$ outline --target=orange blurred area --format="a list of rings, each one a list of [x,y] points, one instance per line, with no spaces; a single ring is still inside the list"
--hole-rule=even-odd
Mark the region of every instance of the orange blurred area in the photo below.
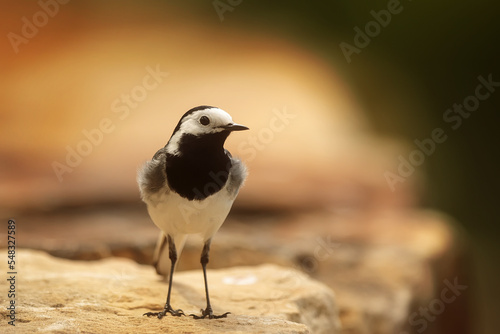
[[[244,30],[236,32],[217,25],[209,25],[192,11],[171,5],[164,7],[161,18],[151,9],[140,6],[110,7],[95,3],[84,5],[71,3],[62,5],[46,25],[37,28],[35,24],[41,8],[37,5],[15,4],[2,13],[10,19],[4,22],[3,34],[14,33],[21,37],[32,28],[39,31],[26,41],[13,37],[3,44],[1,93],[0,153],[3,158],[0,167],[2,212],[7,215],[14,209],[50,209],[72,205],[138,201],[138,193],[135,181],[136,169],[166,143],[177,121],[187,109],[204,104],[217,106],[229,112],[235,120],[250,127],[250,133],[232,135],[227,144],[229,150],[248,164],[251,176],[236,205],[253,209],[326,207],[332,205],[408,205],[414,201],[412,192],[407,190],[411,181],[403,184],[397,194],[390,191],[382,174],[395,163],[391,159],[397,151],[396,144],[373,135],[353,92],[337,70],[310,51],[275,37]]]

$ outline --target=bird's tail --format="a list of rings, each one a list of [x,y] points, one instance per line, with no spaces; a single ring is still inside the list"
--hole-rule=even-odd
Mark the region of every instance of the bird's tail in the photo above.
[[[166,235],[162,232],[160,232],[155,251],[154,253],[153,264],[158,274],[164,276],[168,281],[171,266],[171,262],[169,256],[169,249],[167,240]],[[183,249],[188,235],[179,235],[174,238],[174,242],[176,247],[177,255],[177,264]]]

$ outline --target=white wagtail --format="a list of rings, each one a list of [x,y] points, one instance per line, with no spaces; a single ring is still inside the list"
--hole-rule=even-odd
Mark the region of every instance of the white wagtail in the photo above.
[[[185,315],[182,310],[172,308],[170,301],[173,275],[177,259],[182,251],[186,239],[189,234],[201,234],[204,244],[200,261],[203,269],[207,306],[200,316],[190,315],[197,319],[226,317],[229,312],[214,316],[209,297],[206,269],[209,258],[211,239],[223,223],[247,175],[246,167],[240,160],[232,156],[223,146],[226,139],[232,131],[249,130],[246,126],[235,124],[229,114],[219,108],[207,106],[200,106],[187,111],[180,120],[167,144],[157,152],[150,161],[146,162],[138,172],[138,182],[142,199],[146,203],[149,214],[154,223],[161,229],[160,236],[155,253],[154,263],[158,273],[160,273],[159,265],[167,243],[170,262],[169,286],[166,303],[162,312],[148,312],[143,315],[162,317],[169,313],[175,316]]]

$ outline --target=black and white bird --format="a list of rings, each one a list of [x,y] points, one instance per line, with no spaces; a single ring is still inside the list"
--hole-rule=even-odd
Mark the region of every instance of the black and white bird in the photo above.
[[[201,263],[204,277],[207,306],[200,316],[190,315],[197,319],[226,317],[229,312],[214,316],[209,296],[206,269],[209,258],[209,251],[212,238],[224,222],[239,191],[247,175],[246,167],[240,160],[232,156],[223,146],[225,141],[232,131],[248,130],[248,127],[234,123],[230,115],[219,108],[207,106],[199,106],[187,111],[178,122],[168,143],[155,154],[151,160],[146,162],[138,172],[137,179],[143,201],[147,204],[147,209],[152,220],[161,230],[155,253],[154,263],[158,273],[163,273],[161,267],[166,258],[167,249],[170,261],[168,295],[163,311],[146,313],[143,315],[162,317],[169,313],[175,316],[185,315],[183,311],[172,307],[170,301],[172,283],[176,262],[182,251],[187,236],[191,234],[200,234],[204,244],[201,256]]]

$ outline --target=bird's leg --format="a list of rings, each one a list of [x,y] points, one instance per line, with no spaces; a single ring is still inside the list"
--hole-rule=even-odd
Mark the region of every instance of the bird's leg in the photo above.
[[[227,312],[221,315],[214,315],[211,305],[210,300],[207,281],[206,266],[209,261],[209,255],[211,239],[210,239],[205,242],[202,252],[200,261],[202,266],[204,278],[206,296],[207,306],[205,310],[201,310],[202,314],[203,315],[199,316],[192,314],[190,315],[195,319],[202,319],[206,318],[213,319],[225,318],[231,312]]]
[[[172,314],[174,316],[181,316],[185,313],[180,309],[175,310],[171,307],[170,300],[173,276],[176,260],[177,262],[177,253],[174,241],[170,235],[168,235],[167,240],[169,247],[169,257],[171,261],[170,277],[167,298],[166,303],[163,311],[159,312],[148,312],[143,315],[149,316],[156,316],[160,319],[168,313]]]

